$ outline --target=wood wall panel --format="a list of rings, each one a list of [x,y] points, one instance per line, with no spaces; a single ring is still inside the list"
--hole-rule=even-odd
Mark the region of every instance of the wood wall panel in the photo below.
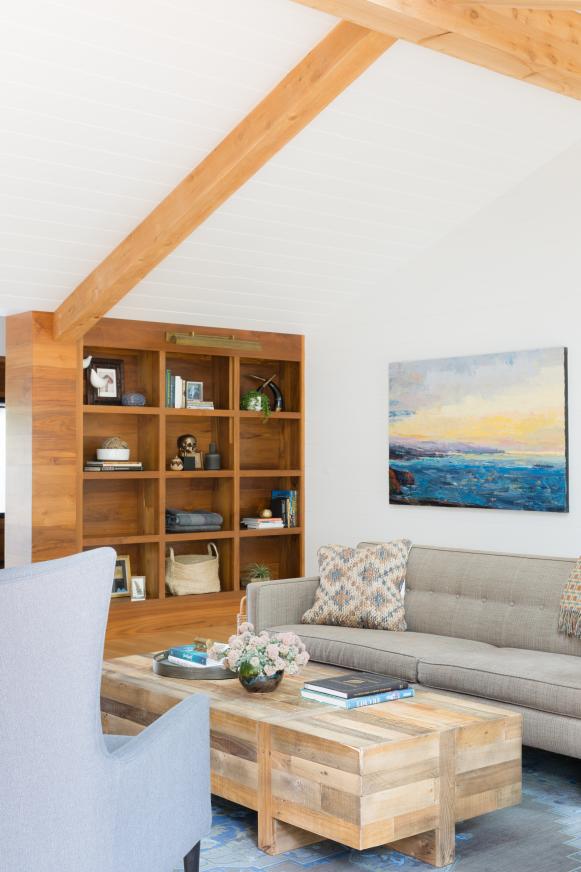
[[[6,566],[12,566],[72,554],[80,549],[81,516],[78,510],[81,499],[78,465],[81,432],[80,427],[81,398],[80,389],[82,374],[80,345],[76,343],[58,342],[53,339],[53,317],[51,313],[30,312],[7,318],[7,529]]]

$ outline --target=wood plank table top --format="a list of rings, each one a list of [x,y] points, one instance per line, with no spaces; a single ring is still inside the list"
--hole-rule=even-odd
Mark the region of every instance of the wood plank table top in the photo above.
[[[250,695],[236,679],[219,681],[193,681],[157,676],[151,669],[151,655],[137,655],[104,662],[101,705],[105,732],[135,735],[178,702],[197,692],[210,697],[212,790],[215,794],[259,811],[259,847],[274,854],[327,838],[360,850],[386,844],[439,867],[453,862],[455,822],[521,802],[522,716],[504,709],[417,688],[415,697],[347,711],[300,697],[303,682],[348,671],[311,662],[299,676],[286,676],[275,693]]]

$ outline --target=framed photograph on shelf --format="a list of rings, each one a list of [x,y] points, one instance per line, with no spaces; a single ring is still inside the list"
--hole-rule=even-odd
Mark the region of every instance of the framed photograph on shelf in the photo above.
[[[86,371],[87,385],[87,404],[121,405],[124,386],[124,362],[119,359],[106,359],[93,357]]]
[[[130,558],[128,555],[118,555],[116,560],[111,597],[127,597],[131,595],[131,581]]]
[[[195,408],[197,403],[203,402],[204,396],[204,389],[203,382],[195,381],[186,381],[186,408]]]
[[[195,450],[193,454],[182,457],[183,467],[184,471],[202,470],[204,468],[203,461],[203,452],[199,450]]]
[[[142,601],[146,599],[146,576],[131,576],[131,601]]]

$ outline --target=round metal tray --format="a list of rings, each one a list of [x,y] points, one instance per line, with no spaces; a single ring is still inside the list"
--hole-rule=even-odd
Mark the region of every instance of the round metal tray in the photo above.
[[[167,659],[168,651],[166,650],[154,655],[152,662],[153,671],[157,674],[166,677],[176,678],[188,680],[216,680],[235,679],[238,677],[236,673],[221,667],[212,667],[201,669],[196,669],[189,667],[183,667],[177,664],[171,662]]]

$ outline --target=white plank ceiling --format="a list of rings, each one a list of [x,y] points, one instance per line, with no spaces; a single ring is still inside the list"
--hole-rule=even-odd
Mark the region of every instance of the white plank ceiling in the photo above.
[[[113,313],[119,317],[301,331],[323,322],[340,307],[365,304],[366,295],[388,290],[395,271],[581,137],[581,104],[414,46],[398,43],[126,297]],[[51,311],[150,210],[229,131],[336,22],[331,18],[285,0],[59,0],[19,0],[0,9],[0,315],[36,308]]]

